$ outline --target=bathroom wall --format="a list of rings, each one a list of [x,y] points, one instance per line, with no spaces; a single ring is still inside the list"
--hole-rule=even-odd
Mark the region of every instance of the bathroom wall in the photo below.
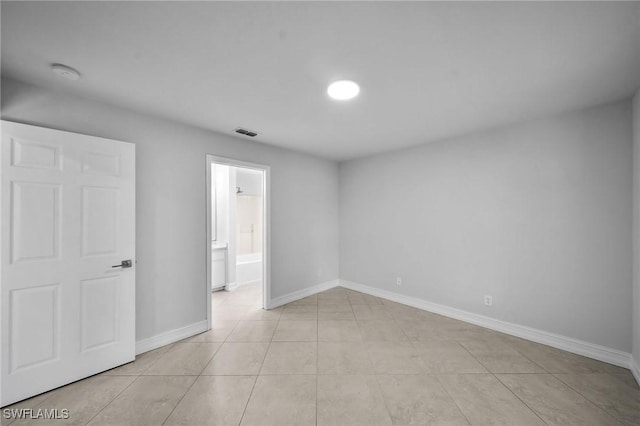
[[[262,173],[241,168],[237,168],[237,178],[236,185],[243,192],[236,194],[237,209],[236,222],[236,234],[237,248],[236,255],[240,256],[251,253],[258,253],[262,252],[262,239],[263,199],[262,194],[263,182]]]

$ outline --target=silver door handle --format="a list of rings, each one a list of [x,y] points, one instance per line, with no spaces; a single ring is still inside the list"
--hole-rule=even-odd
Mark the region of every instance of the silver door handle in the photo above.
[[[128,268],[132,267],[132,260],[124,260],[118,265],[113,265],[112,268]]]

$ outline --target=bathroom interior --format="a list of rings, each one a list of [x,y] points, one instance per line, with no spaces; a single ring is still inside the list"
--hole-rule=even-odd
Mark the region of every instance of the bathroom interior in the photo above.
[[[211,173],[212,252],[211,292],[243,290],[255,297],[255,303],[262,304],[263,272],[263,231],[264,179],[262,170],[253,169],[213,163]]]

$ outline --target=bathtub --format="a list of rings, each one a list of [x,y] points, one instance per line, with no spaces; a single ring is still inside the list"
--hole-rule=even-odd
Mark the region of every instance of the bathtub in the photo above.
[[[262,275],[263,271],[262,262],[262,253],[252,253],[241,255],[236,257],[236,283],[240,285],[262,281]]]

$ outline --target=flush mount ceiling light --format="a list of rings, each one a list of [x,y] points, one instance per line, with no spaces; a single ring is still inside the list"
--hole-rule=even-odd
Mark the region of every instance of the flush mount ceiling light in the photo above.
[[[80,73],[76,70],[72,68],[62,64],[51,64],[51,71],[57,75],[73,81],[80,79]]]
[[[331,83],[328,87],[327,92],[330,97],[337,100],[348,100],[353,98],[359,94],[360,88],[356,82],[348,80],[341,80]]]

